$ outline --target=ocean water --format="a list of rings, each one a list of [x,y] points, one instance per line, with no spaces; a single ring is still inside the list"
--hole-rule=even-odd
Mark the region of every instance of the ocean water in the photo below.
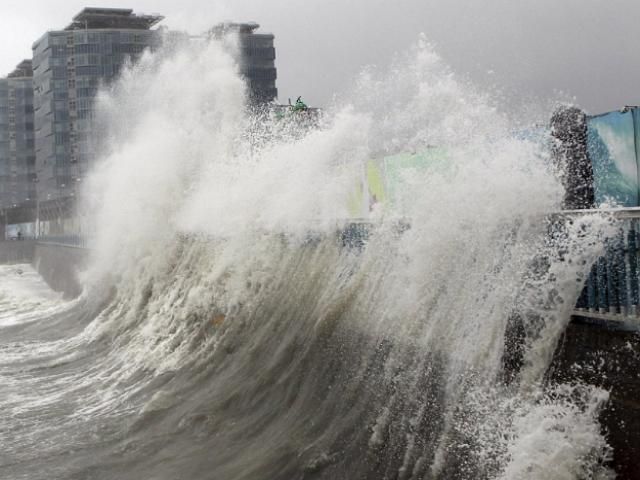
[[[563,193],[545,145],[513,135],[517,122],[501,111],[499,103],[454,75],[423,39],[386,71],[364,71],[344,100],[325,110],[315,129],[245,109],[245,87],[228,52],[216,42],[147,56],[99,97],[99,119],[105,129],[96,143],[101,153],[84,195],[93,232],[89,267],[81,274],[85,289],[80,299],[65,302],[47,289],[28,266],[0,268],[0,478],[13,479],[604,479],[613,475],[604,465],[611,453],[597,419],[608,393],[588,385],[547,385],[543,379],[590,264],[600,254],[597,237],[609,228],[606,220],[592,217],[553,227],[548,217],[561,208]],[[400,203],[374,207],[367,213],[368,239],[363,245],[345,246],[339,235],[349,217],[348,200],[362,180],[364,162],[379,155],[421,151],[436,145],[447,149],[447,168],[434,171],[406,170]],[[506,347],[515,320],[520,326],[521,368],[505,372]],[[411,226],[398,230],[399,218]]]

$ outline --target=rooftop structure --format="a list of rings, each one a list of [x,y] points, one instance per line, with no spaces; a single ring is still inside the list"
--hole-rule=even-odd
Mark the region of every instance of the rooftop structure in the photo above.
[[[72,22],[65,29],[66,31],[88,29],[131,29],[148,30],[165,18],[160,15],[142,15],[134,14],[132,9],[104,8],[95,8],[89,7],[84,9],[74,17]]]
[[[33,77],[32,59],[26,59],[19,63],[16,67],[8,76],[8,78]]]
[[[232,22],[223,22],[218,24],[211,29],[211,34],[215,37],[221,37],[228,33],[232,33],[251,34],[261,26],[255,22],[240,23]]]

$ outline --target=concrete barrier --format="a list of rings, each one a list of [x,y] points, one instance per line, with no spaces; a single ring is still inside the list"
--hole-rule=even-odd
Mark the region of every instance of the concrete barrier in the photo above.
[[[0,264],[10,264],[31,263],[34,256],[34,251],[36,243],[35,240],[11,241],[0,241]]]
[[[68,298],[73,298],[78,296],[83,289],[78,277],[78,272],[82,270],[85,266],[87,261],[89,251],[87,249],[57,244],[36,243],[34,250],[32,263],[34,267],[53,290],[61,292]]]
[[[569,326],[557,351],[549,376],[549,382],[583,382],[601,387],[610,392],[610,400],[600,417],[603,430],[609,443],[614,448],[612,466],[617,474],[617,478],[624,480],[640,480],[640,358],[637,354],[640,350],[640,337],[637,331],[616,329],[606,324],[578,320]]]

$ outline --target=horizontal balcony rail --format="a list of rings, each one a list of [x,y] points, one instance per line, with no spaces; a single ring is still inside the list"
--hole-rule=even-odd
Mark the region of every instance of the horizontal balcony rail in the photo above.
[[[562,211],[558,216],[567,216],[602,215],[614,219],[617,227],[615,235],[605,240],[605,252],[593,265],[572,315],[577,319],[585,321],[599,321],[608,324],[612,323],[624,328],[640,328],[640,207],[633,208],[617,208]]]

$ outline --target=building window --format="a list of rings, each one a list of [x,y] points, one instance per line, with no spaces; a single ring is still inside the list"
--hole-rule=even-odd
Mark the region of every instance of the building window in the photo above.
[[[58,46],[62,45],[66,45],[67,40],[66,39],[66,35],[52,35],[51,38],[51,45],[58,45]]]
[[[98,76],[98,67],[95,65],[88,65],[90,66],[85,66],[77,67],[76,72],[77,76]]]
[[[55,133],[55,144],[58,145],[64,145],[68,142],[69,138],[68,134],[66,133]]]
[[[76,43],[86,43],[87,41],[87,34],[84,32],[75,32],[74,34]]]
[[[62,67],[55,67],[51,70],[53,70],[53,77],[57,79],[66,77],[66,68]]]

